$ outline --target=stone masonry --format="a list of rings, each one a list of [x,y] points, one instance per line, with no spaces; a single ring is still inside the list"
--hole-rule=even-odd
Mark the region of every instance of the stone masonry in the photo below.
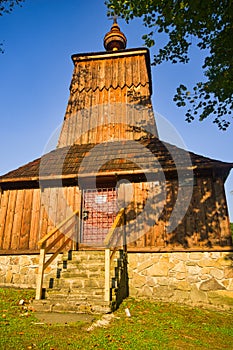
[[[39,255],[6,255],[0,256],[0,287],[30,288],[36,288],[36,283],[38,268],[39,259]],[[57,258],[53,262],[45,271],[44,279],[45,283],[49,281],[51,277],[52,277],[56,274],[57,266]],[[46,259],[49,257],[47,255]]]
[[[233,308],[233,252],[171,252],[167,253],[159,252],[157,253],[128,253],[128,267],[129,289],[129,295],[133,297],[142,298],[146,298],[158,301],[179,302],[194,305],[215,305],[220,307],[224,305],[228,308]],[[38,268],[39,255],[6,255],[0,257],[0,287],[35,288]],[[58,257],[45,272],[44,283],[48,284],[50,279],[56,275]]]
[[[128,253],[129,292],[130,296],[153,299],[159,301],[177,302],[195,305],[203,305],[212,304],[220,307],[224,305],[228,308],[233,308],[233,252],[170,252],[168,253]]]

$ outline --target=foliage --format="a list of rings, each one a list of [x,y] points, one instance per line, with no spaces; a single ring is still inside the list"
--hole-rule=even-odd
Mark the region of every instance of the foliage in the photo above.
[[[3,14],[10,14],[13,10],[15,6],[16,5],[22,6],[21,5],[21,3],[25,1],[23,0],[0,0],[0,16],[3,16]],[[0,43],[0,53],[4,53],[3,44],[4,43]]]
[[[232,236],[233,238],[233,223],[230,223],[231,230]]]
[[[91,331],[86,330],[90,327],[90,323],[80,322],[65,324],[59,324],[41,323],[36,314],[30,308],[28,302],[34,295],[34,291],[4,288],[0,290],[0,349],[10,350],[40,349],[46,350],[57,349],[61,350],[88,349],[122,349],[126,350],[155,349],[165,350],[178,349],[193,349],[197,350],[210,349],[231,349],[233,340],[232,313],[212,311],[167,303],[155,303],[144,300],[139,301],[132,299],[127,299],[115,313],[114,317],[108,326],[95,328]],[[126,306],[130,309],[131,317],[127,317],[125,311]],[[25,305],[18,305],[21,299],[25,300]],[[59,319],[59,313],[56,318]]]
[[[25,0],[0,0],[0,16],[2,16],[4,14],[8,14],[12,12],[15,6],[16,5],[20,5],[21,7],[21,3]]]
[[[206,80],[203,82],[199,82],[193,87],[192,92],[182,84],[178,87],[174,99],[178,107],[187,107],[186,119],[189,123],[198,115],[200,121],[208,117],[213,118],[213,122],[217,124],[219,129],[226,130],[230,123],[233,106],[233,28],[232,24],[233,14],[233,2],[230,0],[212,0],[208,1],[198,0],[109,0],[105,2],[109,10],[108,15],[118,14],[128,22],[136,17],[142,17],[144,25],[148,30],[148,33],[143,36],[146,46],[150,47],[154,45],[156,36],[160,34],[167,39],[164,46],[158,49],[158,53],[154,57],[153,64],[160,64],[165,61],[186,63],[189,61],[189,50],[191,45],[194,44],[201,50],[205,50],[206,56],[202,67]]]

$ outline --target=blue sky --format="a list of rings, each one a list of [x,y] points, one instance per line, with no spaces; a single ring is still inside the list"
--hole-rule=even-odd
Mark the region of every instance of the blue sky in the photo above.
[[[0,147],[1,151],[0,174],[3,174],[42,155],[49,138],[56,128],[62,123],[69,95],[69,86],[73,70],[73,66],[70,56],[75,53],[103,51],[103,37],[110,28],[111,24],[106,15],[106,8],[103,0],[26,0],[21,9],[17,7],[11,15],[5,15],[0,18],[0,42],[4,43],[5,54],[0,55],[0,106],[1,128]],[[187,65],[172,65],[167,63],[157,67],[152,67],[153,94],[152,99],[154,111],[158,112],[172,124],[182,138],[188,150],[209,157],[229,162],[233,161],[232,147],[233,123],[226,132],[222,132],[209,120],[187,124],[184,117],[184,110],[177,108],[172,99],[177,86],[181,83],[191,86],[202,79],[201,65],[204,57],[194,46],[191,50],[191,62]],[[143,46],[142,36],[145,31],[140,20],[135,20],[127,25],[123,20],[119,20],[119,25],[127,37],[128,43],[127,47],[131,48]],[[231,220],[233,222],[233,197],[230,193],[233,188],[233,170],[226,183],[226,192]],[[170,136],[165,128],[158,125],[161,138],[170,142]],[[151,58],[155,49],[151,48]]]

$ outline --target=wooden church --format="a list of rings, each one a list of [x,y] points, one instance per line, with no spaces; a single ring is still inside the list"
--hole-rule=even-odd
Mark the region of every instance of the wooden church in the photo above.
[[[211,261],[214,251],[220,257],[233,251],[224,184],[233,164],[212,159],[192,153],[160,140],[151,103],[152,87],[149,52],[147,48],[126,49],[126,39],[115,19],[111,29],[104,37],[105,52],[73,54],[74,71],[70,87],[70,95],[59,140],[56,149],[29,163],[0,177],[0,285],[30,287],[37,288],[36,299],[46,298],[43,305],[49,309],[47,302],[52,300],[55,311],[59,296],[67,301],[64,310],[68,308],[68,299],[72,300],[72,311],[82,310],[83,303],[87,310],[96,310],[93,300],[101,299],[102,305],[109,306],[121,290],[123,294],[140,296],[147,289],[148,296],[159,298],[159,278],[170,278],[171,264],[170,257],[174,257],[176,253],[183,254],[185,261],[190,258],[192,253],[199,254],[199,260],[208,255]],[[24,264],[24,271],[14,274],[16,262],[20,265],[20,259],[26,258],[30,261],[31,256],[34,260],[34,267]],[[227,289],[233,289],[232,277],[225,274],[217,283]],[[201,279],[207,282],[213,277],[199,270],[199,282],[194,288],[200,288]],[[36,277],[30,281],[26,278],[27,273]],[[189,273],[186,268],[184,278],[188,281]],[[153,269],[149,285],[147,277]],[[137,277],[143,280],[141,287]],[[45,271],[50,271],[48,279]],[[160,272],[154,272],[157,266]],[[89,293],[84,293],[89,287]]]

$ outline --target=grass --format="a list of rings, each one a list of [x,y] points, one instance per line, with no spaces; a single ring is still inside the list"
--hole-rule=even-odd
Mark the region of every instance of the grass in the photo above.
[[[224,312],[219,312],[168,303],[153,303],[146,301],[139,301],[132,299],[125,301],[115,313],[115,317],[106,328],[96,328],[90,332],[86,331],[90,323],[79,322],[66,325],[52,324],[40,324],[33,311],[29,311],[23,306],[19,306],[19,299],[30,300],[34,295],[34,291],[3,288],[0,291],[0,350],[42,349],[47,350],[92,349],[128,350],[135,349],[159,349],[163,350],[186,349],[232,349],[233,336],[232,319],[232,314]],[[130,309],[131,317],[127,317],[125,313],[126,306]]]

